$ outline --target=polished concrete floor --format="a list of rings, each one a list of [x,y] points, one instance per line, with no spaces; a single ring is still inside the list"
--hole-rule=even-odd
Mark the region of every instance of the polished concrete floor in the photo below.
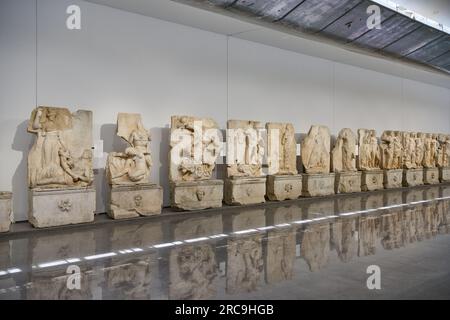
[[[16,226],[19,231],[0,236],[0,299],[303,299],[450,299],[450,186],[430,186],[416,188],[294,201],[284,203],[209,211],[202,213],[171,215],[117,222],[99,223],[87,226],[39,231]],[[380,289],[368,289],[368,277],[370,285],[379,282]],[[375,274],[366,272],[371,266],[379,269]]]

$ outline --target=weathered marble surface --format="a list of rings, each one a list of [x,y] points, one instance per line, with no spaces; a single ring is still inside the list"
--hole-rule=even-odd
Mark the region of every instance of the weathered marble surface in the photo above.
[[[336,250],[339,259],[343,262],[348,262],[357,256],[358,250],[358,238],[357,219],[350,217],[348,218],[344,218],[340,220],[333,223],[331,229],[331,243],[332,247]]]
[[[403,150],[403,136],[402,132],[398,131],[383,131],[381,138],[381,143],[380,147],[381,151],[381,168],[387,170],[394,170],[403,168],[403,157],[404,159]]]
[[[266,186],[266,177],[260,178],[241,178],[225,179],[224,200],[226,204],[231,205],[243,205],[263,203],[265,202]]]
[[[265,145],[262,131],[263,127],[261,123],[257,121],[233,120],[228,120],[227,125],[227,178],[238,177],[259,177],[263,175],[262,168],[263,158],[265,151]]]
[[[268,162],[268,175],[296,175],[298,172],[296,166],[297,165],[296,148],[295,131],[293,125],[289,123],[266,123],[268,146],[267,158]]]
[[[357,162],[358,169],[364,171],[379,170],[381,165],[381,152],[375,130],[363,129],[358,129],[358,136],[359,154]]]
[[[424,168],[423,172],[423,176],[424,184],[430,185],[431,184],[438,184],[440,183],[439,178],[439,169],[435,167],[431,168]]]
[[[335,193],[335,173],[329,173],[327,174],[303,174],[302,177],[303,181],[303,185],[302,196],[308,197],[323,196],[330,195]]]
[[[421,168],[417,168],[415,169],[405,169],[403,175],[403,186],[407,187],[411,187],[421,185],[425,184],[424,183],[424,170]]]
[[[132,217],[156,215],[161,213],[163,197],[163,191],[161,187],[154,184],[142,184],[140,185],[131,186],[121,185],[123,186],[115,185],[111,186],[111,196],[110,207],[108,213],[111,218],[116,219],[132,218]]]
[[[336,142],[332,152],[332,171],[336,173],[341,172],[352,172],[356,171],[356,137],[352,130],[348,128],[345,128],[340,131]]]
[[[119,113],[117,120],[117,135],[127,142],[128,146],[124,152],[113,152],[109,154],[106,167],[106,174],[110,185],[126,185],[149,184],[149,180],[152,163],[152,158],[149,149],[149,143],[151,140],[150,133],[144,128],[140,114]]]
[[[311,224],[306,227],[303,231],[303,235],[301,243],[301,248],[300,252],[307,263],[309,267],[310,271],[315,272],[320,270],[326,266],[329,262],[330,246],[330,226],[327,222],[326,224]]]
[[[200,210],[210,208],[217,208],[222,206],[224,187],[224,182],[221,180],[204,180],[202,181],[180,181],[171,183],[171,191],[170,189],[171,203],[172,207],[183,210]]]
[[[424,138],[423,137],[424,145],[424,150],[423,167],[426,168],[434,168],[437,166],[438,160],[438,151],[439,147],[438,136],[437,134],[426,133],[428,134],[423,134]]]
[[[253,208],[247,210],[241,211],[237,214],[232,214],[227,217],[227,222],[223,224],[225,228],[230,230],[234,232],[238,231],[247,230],[253,228],[257,228],[266,226],[265,209],[263,208]]]
[[[198,181],[211,179],[216,163],[216,161],[220,154],[222,147],[222,139],[218,124],[213,119],[188,116],[172,116],[171,121],[170,146],[169,159],[169,178],[171,182],[188,181]]]
[[[30,188],[62,189],[70,187],[83,187],[90,186],[93,181],[92,152],[91,148],[93,144],[92,135],[92,112],[80,110],[73,114],[66,108],[44,107],[39,107],[33,110],[28,126],[28,132],[36,134],[37,138],[28,155],[28,179]]]
[[[450,167],[440,167],[439,169],[439,173],[440,181],[443,182],[450,182]]]
[[[297,205],[287,205],[289,206],[268,208],[266,210],[267,224],[272,225],[287,223],[292,223],[293,221],[302,220],[303,211],[301,207]]]
[[[96,191],[92,188],[85,188],[81,189],[30,189],[30,202],[29,221],[35,228],[41,228],[65,225],[92,222],[94,219],[94,214],[96,206]]]
[[[302,190],[302,175],[267,175],[266,189],[268,199],[272,201],[281,201],[289,199],[296,199],[301,196]]]
[[[380,231],[380,218],[377,216],[363,216],[359,218],[358,237],[359,235],[358,242],[358,257],[362,257],[376,254],[377,242],[379,237]]]
[[[438,136],[438,140],[439,146],[438,144],[437,159],[437,163],[436,163],[439,168],[446,168],[450,166],[450,135],[440,134]]]
[[[353,171],[349,171],[347,172],[338,172],[336,173],[335,184],[335,192],[336,194],[343,193],[350,193],[361,192],[361,178],[362,174],[361,172]]]
[[[310,129],[307,135],[303,140],[301,144],[301,157],[303,165],[307,174],[326,174],[330,173],[330,152],[331,138],[329,129],[325,126],[314,125]]]
[[[11,206],[12,200],[12,193],[8,192],[0,192],[0,232],[7,232],[10,230],[10,226],[13,219],[12,214],[12,210]]]
[[[235,294],[255,291],[262,280],[264,265],[262,247],[262,235],[253,235],[255,236],[237,237],[228,238],[227,253],[227,267],[226,292],[229,294]]]
[[[403,183],[403,169],[394,169],[390,170],[384,170],[384,185],[385,189],[400,188],[402,187]]]
[[[403,167],[406,169],[411,169],[422,168],[423,164],[424,156],[424,135],[420,133],[414,132],[403,132],[403,144],[404,156]]]
[[[364,191],[371,191],[380,190],[384,189],[384,184],[383,186],[384,178],[384,174],[383,170],[368,170],[362,172],[361,183],[361,190]]]

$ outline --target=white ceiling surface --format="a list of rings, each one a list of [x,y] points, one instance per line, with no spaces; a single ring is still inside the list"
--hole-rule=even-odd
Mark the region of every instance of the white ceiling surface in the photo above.
[[[404,8],[411,10],[420,14],[428,18],[436,21],[445,25],[450,26],[450,0],[391,0]]]
[[[450,88],[450,76],[414,65],[390,59],[377,57],[347,50],[338,45],[312,39],[308,36],[302,37],[277,30],[271,29],[261,25],[240,20],[230,16],[191,6],[170,0],[85,0],[89,2],[94,3],[163,20],[185,25],[216,33],[232,36],[241,39],[251,41],[333,61],[388,74],[408,79],[420,81],[443,87]],[[424,3],[436,3],[432,18],[441,18],[440,22],[448,18],[449,14],[447,5],[450,0],[412,1],[403,1],[405,5],[411,3],[408,8],[419,10],[420,6],[428,8]],[[397,4],[403,2],[398,0]]]

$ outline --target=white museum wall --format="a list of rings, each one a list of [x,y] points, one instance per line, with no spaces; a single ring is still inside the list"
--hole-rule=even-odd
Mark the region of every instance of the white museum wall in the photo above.
[[[165,188],[165,205],[168,205],[168,182],[167,161],[169,116],[180,114],[212,117],[225,129],[227,119],[251,119],[263,121],[290,121],[295,125],[297,133],[306,133],[312,123],[328,125],[334,135],[343,127],[355,129],[362,127],[378,129],[379,133],[386,129],[450,132],[450,90],[444,88],[276,48],[155,19],[81,1],[53,0],[38,0],[37,104],[89,109],[94,112],[94,140],[103,141],[103,152],[120,151],[123,145],[115,135],[115,120],[118,112],[137,112],[142,114],[146,127],[151,128],[153,157],[152,180]],[[27,219],[27,207],[26,154],[33,140],[26,130],[26,122],[36,102],[35,0],[7,0],[1,2],[0,19],[0,83],[2,92],[0,96],[0,152],[4,155],[0,172],[0,190],[14,190],[14,213],[17,221]],[[79,4],[82,10],[82,30],[70,31],[65,28],[66,9],[69,4]],[[105,212],[106,186],[102,168],[96,171],[97,201],[97,212]],[[96,167],[101,168],[103,164],[101,159],[96,159]]]

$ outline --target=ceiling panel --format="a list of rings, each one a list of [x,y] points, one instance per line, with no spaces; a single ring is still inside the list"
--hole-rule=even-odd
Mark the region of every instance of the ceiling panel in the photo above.
[[[281,19],[305,0],[275,0],[271,1],[259,0],[238,0],[228,9],[242,11],[250,13],[267,20],[274,21]]]
[[[450,35],[442,35],[442,36],[410,54],[406,57],[408,58],[419,61],[427,62],[434,59],[450,50]]]
[[[450,71],[450,51],[430,61],[431,64],[441,68],[447,69],[445,70]]]
[[[441,36],[442,34],[437,30],[433,28],[424,25],[419,28],[408,34],[391,44],[384,48],[383,47],[383,51],[396,55],[401,56],[405,56],[422,47]]]
[[[366,32],[370,31],[367,26],[367,21],[369,17],[369,14],[367,14],[367,8],[373,4],[369,1],[364,1],[358,5],[354,8],[325,28],[321,33],[330,37],[343,40],[347,42],[352,41],[361,36]],[[381,8],[381,22],[392,16],[396,13],[386,8]]]
[[[281,22],[284,24],[306,32],[316,32],[321,30],[362,2],[361,0],[306,0],[299,6],[285,17]]]
[[[364,47],[375,49],[380,49],[394,42],[409,33],[422,26],[418,23],[404,16],[397,14],[395,14],[381,23],[382,29],[373,29],[354,40],[354,44]]]

